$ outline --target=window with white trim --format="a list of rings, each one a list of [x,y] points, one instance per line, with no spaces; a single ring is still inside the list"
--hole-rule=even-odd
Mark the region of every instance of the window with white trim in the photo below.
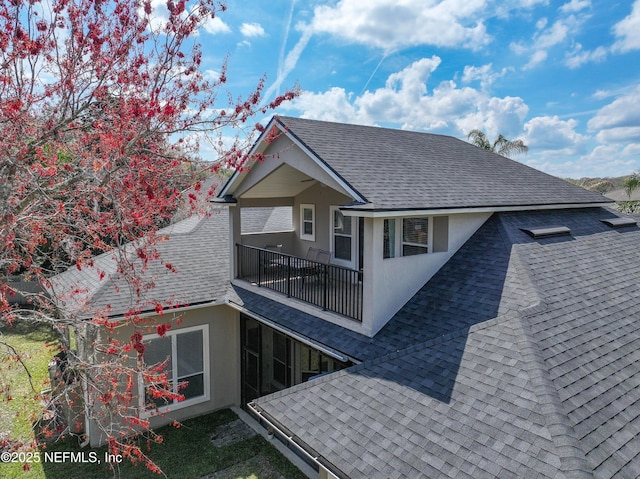
[[[448,216],[440,216],[428,217],[409,217],[394,219],[384,219],[383,226],[383,259],[424,254],[434,252],[444,252],[448,250]]]
[[[300,204],[300,238],[303,240],[315,241],[315,205],[311,204]]]
[[[336,264],[350,267],[354,267],[354,257],[356,253],[355,248],[355,239],[357,219],[349,216],[345,216],[336,206],[331,206],[330,210],[332,218],[332,229],[331,234],[332,250]]]
[[[140,378],[140,405],[144,415],[150,415],[188,406],[209,400],[210,395],[209,386],[208,325],[204,325],[167,332],[163,338],[156,334],[145,336],[143,342],[145,349],[143,356],[143,361],[146,368],[150,368],[157,382]],[[159,388],[163,388],[183,396],[183,400],[159,397],[156,392]],[[167,382],[161,384],[160,374],[165,375]]]

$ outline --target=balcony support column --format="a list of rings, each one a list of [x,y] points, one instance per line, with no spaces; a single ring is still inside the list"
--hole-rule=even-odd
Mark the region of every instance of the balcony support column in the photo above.
[[[229,245],[231,253],[230,258],[230,280],[235,279],[238,275],[238,263],[239,265],[238,250],[235,244],[240,244],[242,240],[241,235],[241,207],[238,205],[228,207],[229,213],[229,229],[230,233],[229,237],[230,245]]]

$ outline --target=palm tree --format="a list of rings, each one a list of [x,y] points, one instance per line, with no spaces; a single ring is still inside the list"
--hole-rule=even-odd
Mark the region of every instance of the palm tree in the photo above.
[[[623,185],[628,196],[631,197],[631,194],[636,190],[640,188],[640,171],[633,173],[628,177],[624,180]]]
[[[509,140],[500,133],[498,137],[492,144],[484,132],[478,129],[474,129],[466,135],[471,141],[472,144],[486,150],[494,152],[509,158],[511,153],[522,154],[526,154],[528,150],[528,146],[520,139],[514,140]]]

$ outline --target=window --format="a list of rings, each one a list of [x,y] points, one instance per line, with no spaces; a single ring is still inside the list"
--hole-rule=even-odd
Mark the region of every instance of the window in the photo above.
[[[315,205],[307,204],[300,204],[300,212],[301,216],[300,221],[300,238],[304,240],[315,241]]]
[[[348,364],[335,359],[330,358],[319,351],[309,346],[300,343],[300,364],[299,362],[301,374],[300,378],[302,382],[304,382],[326,373],[340,370],[348,367]]]
[[[172,400],[168,398],[158,398],[154,392],[158,387],[158,383],[146,382],[140,377],[140,390],[141,406],[145,414],[149,415],[187,406],[208,400],[209,392],[208,325],[168,332],[163,338],[155,334],[144,337],[143,341],[145,348],[143,359],[145,366],[153,369],[154,373],[165,373],[169,385],[161,386],[185,397],[183,401]]]
[[[448,252],[448,232],[449,222],[448,216],[434,216],[432,217],[413,217],[397,219],[384,219],[383,226],[383,259],[405,256],[419,255],[433,252]]]
[[[428,217],[418,217],[416,218],[403,218],[402,223],[402,256],[410,256],[428,253],[428,245],[429,221]]]
[[[390,258],[394,258],[396,255],[396,219],[385,219],[384,222],[383,254],[384,259]]]
[[[276,331],[273,331],[273,378],[274,380],[280,388],[290,387],[292,384],[292,375],[291,340],[290,338]]]
[[[333,237],[334,255],[335,259],[350,262],[352,261],[352,218],[349,216],[344,216],[342,212],[338,209],[334,207],[333,212]]]

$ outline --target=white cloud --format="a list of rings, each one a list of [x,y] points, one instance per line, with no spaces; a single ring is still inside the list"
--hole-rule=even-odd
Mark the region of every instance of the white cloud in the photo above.
[[[536,23],[536,29],[541,30],[547,26],[548,20],[546,17],[542,17],[544,18],[540,18]]]
[[[525,8],[530,8],[539,4],[546,5],[548,5],[549,1],[547,0],[520,0],[519,5]]]
[[[601,145],[594,148],[590,153],[568,160],[565,154],[548,151],[541,155],[532,156],[530,150],[530,155],[524,162],[528,165],[556,176],[564,178],[599,177],[610,177],[627,175],[640,167],[640,161],[624,149],[618,147]]]
[[[599,89],[591,96],[596,99],[602,99],[610,97],[612,94],[610,91],[606,90]]]
[[[311,26],[314,32],[331,34],[350,42],[363,44],[379,48],[386,52],[393,51],[399,48],[418,45],[431,45],[447,47],[464,47],[476,49],[486,45],[490,40],[482,20],[487,10],[487,0],[443,0],[439,2],[420,0],[405,0],[401,2],[394,0],[341,0],[334,6],[323,5],[315,8]]]
[[[597,133],[596,137],[598,141],[605,144],[614,143],[620,143],[635,142],[640,143],[640,126],[629,126],[625,127],[619,127],[603,130]]]
[[[591,0],[571,0],[571,1],[561,6],[559,10],[562,12],[567,13],[574,12],[578,12],[591,6]]]
[[[575,119],[562,120],[557,116],[540,116],[530,120],[524,125],[525,137],[525,142],[531,149],[540,150],[550,150],[559,151],[563,154],[575,154],[585,145],[589,138],[576,132],[575,129],[579,123]]]
[[[215,34],[228,33],[232,31],[229,26],[223,22],[220,18],[216,16],[216,17],[208,19],[204,26],[205,31],[211,34]]]
[[[544,62],[547,58],[549,49],[563,42],[567,38],[570,28],[568,24],[565,20],[559,20],[555,22],[548,28],[546,19],[543,21],[538,21],[536,25],[538,30],[533,39],[532,45],[528,48],[521,45],[512,45],[512,50],[518,52],[532,51],[528,62],[523,69],[531,69]]]
[[[357,96],[338,87],[325,92],[306,92],[286,108],[301,111],[302,117],[361,124],[397,124],[407,129],[440,132],[461,136],[475,128],[483,128],[491,137],[501,133],[513,135],[521,131],[522,122],[528,111],[528,107],[521,98],[513,97],[498,98],[490,96],[485,92],[468,87],[458,87],[454,81],[443,81],[430,90],[427,86],[430,75],[440,66],[441,58],[435,56],[417,61],[400,71],[389,75],[384,87]]]
[[[619,97],[612,102],[600,109],[597,113],[588,123],[588,128],[592,131],[597,131],[596,138],[601,142],[605,143],[612,142],[640,142],[640,85],[632,91]]]
[[[508,19],[510,16],[512,11],[516,11],[518,16],[522,15],[522,10],[530,10],[539,5],[543,5],[545,6],[549,4],[549,0],[502,0],[499,2],[495,2],[494,9],[495,7],[496,16],[501,19]]]
[[[640,0],[635,0],[630,14],[613,27],[613,31],[617,39],[612,48],[615,51],[624,53],[630,51],[640,49],[640,26]]]
[[[529,60],[524,69],[531,69],[543,63],[549,56],[550,50],[567,43],[579,32],[584,21],[588,18],[588,14],[580,13],[575,14],[571,13],[553,22],[550,26],[547,18],[541,18],[536,23],[536,32],[528,45],[521,41],[511,43],[510,48],[513,52],[519,55],[529,55]],[[582,47],[578,45],[572,54],[567,55],[567,64],[571,64],[573,68],[589,61],[599,61],[606,55],[606,51],[602,46],[591,52],[578,52]],[[584,4],[577,2],[571,2],[558,10],[564,13],[569,12],[577,12],[574,8],[580,10],[579,6]]]
[[[535,40],[535,47],[538,49],[547,49],[564,41],[567,37],[569,30],[569,26],[563,21],[556,21],[548,30],[544,30],[539,34]]]
[[[591,51],[583,51],[581,44],[577,43],[575,46],[573,51],[566,54],[565,63],[570,69],[576,69],[587,63],[600,63],[607,59],[607,49],[601,46]]]
[[[546,60],[548,56],[548,52],[545,50],[539,50],[534,52],[531,56],[529,62],[522,69],[531,69],[540,64]]]
[[[258,37],[265,36],[265,31],[263,27],[258,23],[243,23],[240,28],[240,31],[243,36],[253,38]]]
[[[355,107],[351,103],[350,96],[343,88],[334,87],[329,90],[321,93],[305,92],[289,106],[303,112],[300,117],[328,121],[332,121],[346,123],[373,124],[369,119],[360,115]]]
[[[462,80],[465,83],[470,83],[474,81],[479,81],[483,90],[492,85],[497,79],[504,76],[509,71],[513,71],[513,68],[504,68],[499,72],[492,71],[492,64],[490,63],[479,67],[473,66],[465,66],[463,73]]]
[[[204,78],[210,81],[217,81],[220,77],[220,72],[216,70],[208,69],[203,72],[203,74]]]

